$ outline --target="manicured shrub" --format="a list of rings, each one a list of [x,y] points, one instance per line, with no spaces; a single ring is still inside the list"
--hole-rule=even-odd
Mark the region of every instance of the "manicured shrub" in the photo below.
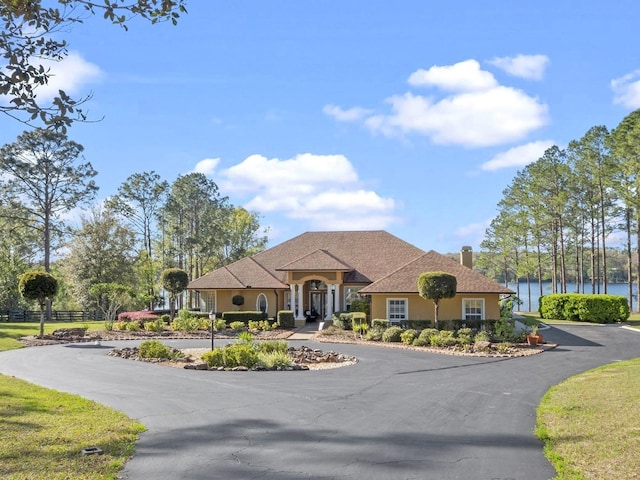
[[[244,329],[245,327],[245,323],[241,321],[234,321],[229,324],[230,328],[235,331],[239,331]]]
[[[277,351],[270,352],[259,352],[258,357],[259,364],[260,364],[269,369],[280,368],[284,368],[288,367],[292,365],[293,361],[289,355],[285,352]]]
[[[263,312],[257,311],[234,311],[230,312],[222,312],[222,318],[229,324],[236,321],[242,321],[246,326],[249,321],[256,321],[263,320],[267,318],[267,314]]]
[[[242,306],[244,303],[244,297],[241,295],[234,295],[232,298],[232,304],[238,306]]]
[[[275,329],[276,325],[270,321],[268,320],[263,320],[258,323],[260,323],[260,327],[259,328],[263,331],[270,331],[274,329]]]
[[[491,340],[491,335],[486,331],[482,330],[478,332],[477,332],[474,338],[474,342],[490,342]]]
[[[430,345],[430,341],[428,341],[424,338],[420,336],[416,337],[418,338],[415,338],[412,344],[412,345],[421,347],[422,346],[428,346]]]
[[[277,324],[282,328],[294,328],[295,324],[294,315],[292,311],[288,310],[280,310],[277,315]]]
[[[540,313],[542,318],[549,319],[560,319],[598,323],[613,323],[628,320],[630,312],[627,299],[623,296],[615,295],[591,294],[552,294],[540,297]]]
[[[191,315],[190,311],[182,309],[178,312],[178,316],[171,322],[171,328],[175,331],[179,331],[185,333],[189,333],[194,332],[200,329],[201,325],[201,319],[195,317]]]
[[[400,342],[401,340],[402,329],[397,326],[393,326],[386,329],[382,335],[382,341],[387,343],[390,342]]]
[[[170,347],[156,340],[150,340],[141,343],[139,347],[139,356],[142,358],[165,359],[174,359],[182,356],[181,354]]]
[[[388,327],[389,329],[390,324],[389,320],[385,319],[373,319],[371,323],[373,328],[379,328],[385,331]]]
[[[412,329],[409,329],[402,332],[401,333],[401,339],[402,343],[409,345],[413,344],[413,341],[417,338],[418,334],[416,330]]]
[[[366,339],[370,341],[380,341],[382,340],[382,336],[385,331],[388,327],[382,327],[378,325],[379,326],[372,326],[367,332],[365,336]]]
[[[124,330],[132,332],[135,332],[140,331],[140,324],[136,321],[133,321],[129,322],[123,322]]]
[[[332,315],[333,325],[343,330],[352,330],[352,315],[349,313],[340,313]]]
[[[201,358],[206,363],[209,368],[216,368],[225,366],[224,359],[224,348],[218,348],[207,352],[202,355]]]
[[[458,342],[454,335],[454,331],[445,330],[441,330],[438,335],[430,337],[431,345],[439,347],[446,347],[455,346]]]
[[[249,368],[255,367],[258,363],[258,352],[250,344],[241,343],[235,344],[225,348],[225,366],[232,368],[239,366],[243,366]]]
[[[510,341],[514,340],[515,334],[515,325],[513,320],[503,317],[495,323],[493,331],[495,338],[499,340]]]
[[[404,320],[400,322],[400,326],[405,329],[410,329],[421,330],[426,328],[430,328],[433,326],[433,322],[429,320]]]
[[[219,331],[222,330],[226,329],[227,327],[226,321],[222,319],[216,319],[214,322],[214,329]]]
[[[253,320],[248,322],[248,328],[251,330],[259,330],[260,328],[260,321],[257,321]]]

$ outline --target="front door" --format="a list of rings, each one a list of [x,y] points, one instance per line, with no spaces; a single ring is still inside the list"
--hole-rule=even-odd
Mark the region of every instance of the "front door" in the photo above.
[[[313,317],[315,313],[315,315],[317,320],[322,320],[325,318],[326,300],[326,292],[322,291],[311,291],[310,294],[310,300],[311,316]]]

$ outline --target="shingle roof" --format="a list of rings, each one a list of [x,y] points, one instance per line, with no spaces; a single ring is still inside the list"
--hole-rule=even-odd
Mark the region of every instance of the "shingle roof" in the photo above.
[[[323,249],[318,249],[306,255],[276,269],[278,271],[342,271],[347,272],[353,270],[352,268]]]
[[[398,265],[403,265],[421,255],[424,251],[384,231],[340,231],[338,232],[307,232],[250,257],[251,262],[246,258],[210,273],[191,282],[188,289],[216,289],[256,287],[271,288],[287,288],[287,271],[280,269],[285,266],[297,270],[311,265],[307,261],[316,258],[321,260],[320,265],[345,272],[344,283],[370,283],[394,271]],[[258,265],[267,273],[268,277],[258,270]],[[264,281],[259,282],[258,277]]]
[[[247,257],[224,267],[220,268],[189,283],[187,289],[238,289],[247,288],[280,289],[289,287],[281,282],[251,257]]]
[[[436,271],[442,271],[454,275],[457,281],[457,293],[498,293],[509,294],[514,292],[479,273],[432,250],[405,264],[389,274],[359,291],[363,294],[380,293],[417,293],[417,282],[421,273]]]

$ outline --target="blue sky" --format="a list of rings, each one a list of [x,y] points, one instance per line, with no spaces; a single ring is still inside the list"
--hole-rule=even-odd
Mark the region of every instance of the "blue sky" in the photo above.
[[[51,88],[61,87],[78,96],[94,94],[87,106],[91,117],[100,122],[74,125],[68,136],[85,147],[84,156],[99,172],[100,199],[112,195],[131,173],[154,170],[170,183],[179,175],[199,170],[211,177],[232,202],[258,212],[273,245],[308,230],[384,229],[426,250],[453,252],[468,244],[477,250],[503,192],[519,168],[537,159],[552,143],[564,147],[596,124],[614,128],[624,116],[640,106],[640,55],[636,35],[640,3],[635,1],[461,1],[439,2],[411,1],[190,1],[177,27],[132,21],[128,32],[93,17],[66,34],[71,56],[56,66]],[[13,142],[24,127],[6,117],[0,117],[0,144]]]

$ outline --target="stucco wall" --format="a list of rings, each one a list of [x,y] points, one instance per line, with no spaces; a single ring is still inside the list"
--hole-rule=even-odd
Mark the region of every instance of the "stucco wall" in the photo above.
[[[237,311],[255,311],[257,298],[260,293],[264,293],[267,298],[268,306],[267,312],[269,317],[274,317],[277,310],[283,310],[284,292],[280,291],[276,298],[276,293],[272,290],[249,290],[244,289],[240,290],[218,290],[217,295],[216,312]],[[236,295],[242,295],[244,298],[244,304],[239,307],[232,304],[232,298]]]
[[[382,319],[387,319],[387,298],[404,298],[408,299],[408,310],[409,320],[434,320],[434,303],[430,300],[426,300],[416,294],[414,295],[401,294],[397,295],[373,295],[371,305],[371,319],[379,318]],[[484,299],[485,319],[497,319],[500,317],[499,304],[499,294],[484,294],[480,295],[472,294],[467,294],[463,295],[458,295],[452,299],[444,299],[440,301],[439,314],[439,319],[446,320],[463,319],[462,304],[462,299]]]

